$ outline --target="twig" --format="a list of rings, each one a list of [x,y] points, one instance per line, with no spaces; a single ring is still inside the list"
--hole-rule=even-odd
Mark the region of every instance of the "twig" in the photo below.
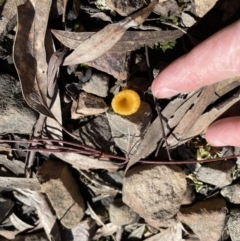
[[[163,137],[165,141],[166,145],[166,149],[169,160],[172,160],[169,149],[169,144],[168,146],[166,134],[164,129],[163,118],[158,105],[156,98],[153,96],[155,106],[158,116],[160,120],[162,132],[163,133]],[[152,82],[153,80],[153,76],[150,64],[149,57],[148,47],[149,46],[145,45],[145,52],[147,65],[148,69],[148,73],[150,81]]]
[[[238,157],[240,157],[240,154],[236,155],[234,155],[212,159],[200,160],[192,160],[194,159],[188,160],[175,161],[163,160],[145,160],[141,159],[139,162],[148,164],[163,165],[174,165],[181,164],[202,163],[207,163],[220,161],[225,160],[234,159]],[[115,155],[102,152],[103,151],[92,149],[97,153],[98,159],[100,162],[101,160],[98,158],[104,157],[112,158],[117,160],[121,160],[124,162],[115,163],[121,165],[126,164],[128,160],[127,159],[126,157],[120,156]],[[57,149],[50,149],[34,148],[32,149],[26,149],[27,152],[28,151],[51,152],[63,152],[63,150]],[[3,142],[10,143],[16,143],[20,142],[21,143],[26,143],[35,142],[37,141],[29,141],[9,140],[4,140],[0,139],[0,143],[5,143]],[[63,141],[63,142],[74,145],[79,145],[77,144],[65,141]],[[76,153],[79,152],[83,151],[76,148],[75,151]],[[85,154],[88,155],[92,155],[93,153],[94,152],[89,152]],[[68,147],[65,147],[64,152],[68,151],[69,153]],[[75,149],[72,148],[70,152],[71,152]],[[24,151],[25,149],[21,149],[19,150]],[[59,147],[60,149],[60,146],[53,146],[55,147]],[[47,139],[42,139],[45,140]]]

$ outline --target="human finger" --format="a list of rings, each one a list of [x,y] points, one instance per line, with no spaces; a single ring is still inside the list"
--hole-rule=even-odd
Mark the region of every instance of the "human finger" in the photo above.
[[[210,145],[217,146],[229,146],[227,145],[234,146],[240,146],[240,137],[239,133],[240,129],[240,117],[229,117],[217,121],[212,124],[207,130],[205,138],[209,143]]]
[[[240,57],[239,59],[240,51],[240,21],[237,22],[218,32],[200,44],[187,54],[179,58],[163,70],[153,81],[152,88],[153,95],[158,98],[169,98],[179,93],[192,91],[228,78],[240,76]]]

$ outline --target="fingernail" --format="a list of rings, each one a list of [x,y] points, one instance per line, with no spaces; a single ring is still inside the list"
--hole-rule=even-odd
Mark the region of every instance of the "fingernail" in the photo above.
[[[153,92],[153,95],[157,98],[168,98],[178,94],[180,93],[178,91],[166,88],[162,88],[158,90]]]

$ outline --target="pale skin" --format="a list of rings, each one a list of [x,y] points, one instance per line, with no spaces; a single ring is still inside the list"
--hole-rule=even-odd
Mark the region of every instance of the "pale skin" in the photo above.
[[[161,72],[155,79],[152,85],[152,91],[155,97],[160,98],[169,98],[180,93],[185,93],[196,90],[202,87],[230,78],[240,76],[240,21],[238,21],[233,24],[218,32],[194,48],[192,51],[176,60]],[[209,143],[214,146],[224,146],[228,145],[235,146],[240,146],[240,117],[231,117],[216,121],[207,129],[206,138]]]

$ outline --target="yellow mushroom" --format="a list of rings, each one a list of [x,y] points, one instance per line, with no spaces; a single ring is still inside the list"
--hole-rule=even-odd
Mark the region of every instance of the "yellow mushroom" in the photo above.
[[[139,109],[141,101],[139,96],[137,92],[136,92],[132,90],[126,89],[122,91],[121,91],[115,95],[112,101],[111,105],[115,113],[122,115],[130,115],[135,113]]]

